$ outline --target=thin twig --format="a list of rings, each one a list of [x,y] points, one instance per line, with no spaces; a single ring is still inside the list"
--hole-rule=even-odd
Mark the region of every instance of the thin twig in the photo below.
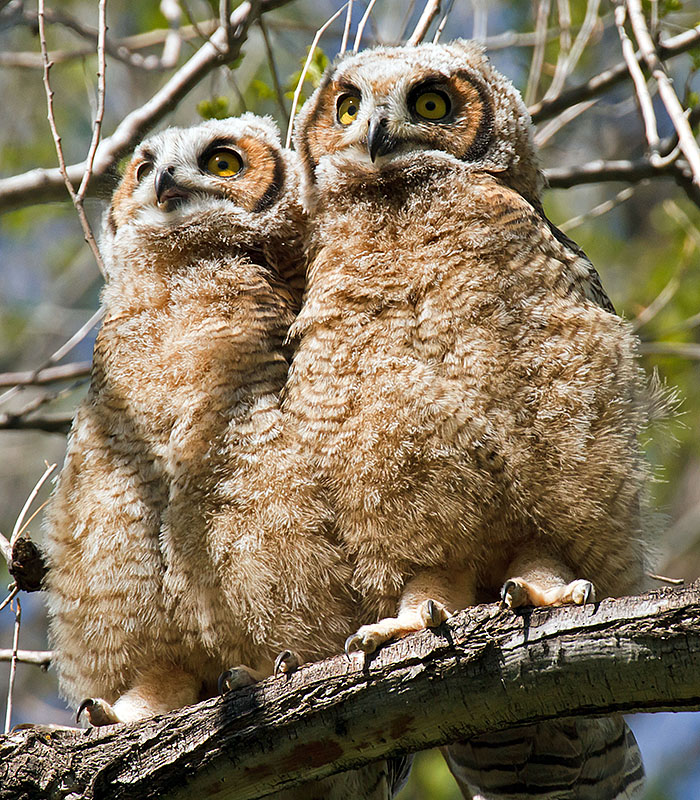
[[[377,0],[370,0],[366,9],[358,25],[355,40],[353,46],[353,52],[357,52],[359,49],[366,24],[371,14],[376,1]]]
[[[81,361],[39,370],[16,372],[0,373],[0,387],[26,385],[39,385],[85,377],[90,374],[91,361]]]
[[[671,585],[680,586],[684,584],[684,579],[680,578],[672,578],[654,573],[648,572],[647,575],[651,578],[658,581],[666,583]]]
[[[659,138],[654,109],[652,99],[642,70],[636,57],[634,47],[625,30],[626,9],[622,3],[615,7],[615,21],[621,44],[622,51],[628,70],[633,81],[641,115],[643,119],[646,138],[651,155],[652,161],[659,151]]]
[[[31,505],[44,483],[57,467],[56,463],[49,465],[47,462],[45,471],[34,487],[27,499],[15,523],[10,539],[10,545],[13,546],[19,535],[25,517]]]
[[[21,603],[18,596],[15,600],[16,606],[11,663],[8,689],[5,724],[4,733],[9,733],[11,727],[12,705],[14,686],[16,674],[19,637],[21,622]]]
[[[537,146],[541,148],[561,129],[585,112],[598,103],[599,97],[594,99],[578,103],[562,112],[555,118],[551,120],[543,127],[537,131],[534,138]]]
[[[267,27],[261,15],[258,22],[262,35],[269,67],[276,95],[277,104],[281,114],[281,119],[289,121],[289,116],[284,99],[284,93],[279,78],[273,52],[269,38]]]
[[[53,102],[54,93],[50,84],[50,70],[52,65],[49,61],[45,27],[45,15],[44,0],[38,0],[38,26],[41,51],[44,64],[43,79],[47,102],[47,116],[54,142],[61,174],[66,188],[77,212],[83,232],[84,237],[94,256],[101,273],[105,274],[104,265],[92,230],[84,210],[83,200],[84,194],[77,193],[69,177],[54,113]],[[83,182],[86,186],[91,174],[101,125],[101,117],[98,125],[98,118],[95,125],[93,139],[95,146],[85,164],[85,171],[81,184],[81,189],[84,193]],[[105,26],[104,17],[106,0],[100,0],[101,51],[98,45],[98,56],[102,73],[101,81],[104,81],[104,30]],[[104,109],[104,86],[102,82],[102,109]]]
[[[8,539],[4,535],[0,533],[0,553],[8,565],[12,562],[12,547]]]
[[[346,17],[339,54],[343,54],[346,52],[352,20],[352,16],[354,0],[349,0],[347,7]]]
[[[412,34],[407,41],[406,44],[410,46],[414,46],[422,42],[428,30],[434,19],[440,13],[440,0],[428,0]]]
[[[640,0],[627,0],[630,21],[642,55],[646,64],[657,83],[660,96],[678,134],[680,146],[687,160],[693,175],[693,181],[700,186],[700,149],[685,114],[685,110],[677,96],[667,73],[660,59],[653,41],[647,28]]]
[[[582,214],[572,218],[557,226],[562,231],[565,233],[577,227],[590,219],[598,217],[609,212],[633,196],[638,186],[634,185],[625,188],[618,192],[614,197],[599,204]],[[646,183],[644,180],[641,185]]]
[[[17,663],[22,663],[31,664],[45,668],[49,666],[53,658],[53,651],[48,650],[40,651],[26,650],[0,649],[0,662],[7,662],[12,660],[15,655]]]
[[[290,147],[294,122],[302,87],[316,48],[321,37],[325,31],[342,13],[348,5],[347,1],[335,14],[326,21],[322,27],[317,30],[309,50],[305,63],[303,67],[294,93],[286,139],[285,146]]]
[[[133,148],[172,108],[213,70],[222,63],[222,50],[225,46],[225,32],[217,28],[207,42],[144,104],[127,115],[110,137],[102,139],[96,154],[91,191],[108,183],[105,176],[122,156]],[[60,169],[34,169],[23,174],[0,180],[0,211],[5,211],[31,204],[61,200],[66,190]],[[249,26],[258,17],[258,11],[246,0],[232,12],[231,23],[234,33],[234,44],[223,60],[230,63],[237,57],[246,38]],[[71,182],[79,184],[84,171],[85,163],[70,165],[67,170]],[[292,2],[291,0],[260,0],[260,14]]]
[[[561,111],[574,104],[597,96],[630,77],[626,62],[622,62],[602,72],[580,85],[570,89],[549,101],[541,101],[529,107],[529,111],[535,123],[552,117]],[[700,42],[700,24],[692,29],[667,40],[659,45],[659,57],[663,59],[669,58],[687,51]],[[641,52],[635,55],[638,61],[642,60]],[[493,48],[494,44],[488,42],[489,47]]]
[[[544,57],[547,38],[547,25],[550,8],[550,0],[539,0],[537,7],[537,13],[535,30],[537,39],[533,52],[531,64],[525,95],[525,103],[529,106],[534,102],[541,78],[544,61]]]
[[[549,88],[545,94],[545,98],[555,96],[560,92],[564,84],[569,71],[569,59],[571,47],[571,10],[568,0],[557,0],[557,6],[559,26],[559,49],[553,78]]]
[[[0,430],[34,430],[47,433],[58,434],[67,434],[70,429],[73,417],[73,414],[53,415],[54,416],[25,418],[20,415],[4,414],[0,414]]]
[[[183,39],[181,33],[181,28],[182,10],[178,0],[161,0],[159,8],[164,17],[167,21],[169,26],[164,40],[162,54],[158,60],[160,65],[170,69],[175,66],[179,58]]]
[[[576,67],[595,28],[598,17],[598,12],[601,0],[588,0],[585,17],[577,36],[570,50],[562,61],[557,60],[557,69],[551,85],[543,98],[543,102],[551,100],[559,95],[567,78]]]
[[[700,344],[681,342],[642,342],[640,346],[640,352],[644,354],[654,354],[672,356],[689,359],[700,360]]]
[[[5,599],[0,605],[0,612],[9,604],[10,604],[20,591],[18,587],[14,586],[10,591],[9,595]]]
[[[104,308],[100,307],[77,331],[42,364],[33,373],[37,375],[58,362],[83,340],[97,323],[98,324],[104,315]],[[0,404],[6,402],[20,390],[15,386],[0,396]]]
[[[438,43],[440,39],[454,4],[454,0],[448,0],[447,7],[433,37],[433,42],[434,44]],[[488,17],[488,12],[485,8],[480,19],[484,19],[482,25],[484,33],[484,39],[486,38],[486,34]],[[474,28],[475,32],[477,28],[477,19],[476,8],[475,6]],[[474,38],[477,38],[474,33]]]
[[[107,28],[106,19],[106,0],[99,0],[99,35],[97,48],[98,62],[98,71],[97,106],[93,128],[93,133],[86,161],[86,169],[77,193],[77,197],[82,205],[92,173],[95,155],[100,140],[105,108],[106,82],[106,69],[105,40]],[[104,275],[104,266],[100,255],[98,264]],[[92,236],[92,232],[88,225],[89,235]]]

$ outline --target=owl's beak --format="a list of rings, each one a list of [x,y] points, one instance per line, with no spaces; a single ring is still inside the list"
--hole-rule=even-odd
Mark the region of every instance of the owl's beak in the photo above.
[[[385,155],[393,150],[396,145],[396,140],[387,132],[387,118],[380,113],[375,113],[370,119],[368,124],[367,145],[372,162],[375,162],[377,156]]]
[[[157,199],[160,205],[174,199],[184,199],[189,196],[189,192],[183,187],[177,184],[173,176],[173,167],[166,167],[158,170],[154,180],[154,186]]]

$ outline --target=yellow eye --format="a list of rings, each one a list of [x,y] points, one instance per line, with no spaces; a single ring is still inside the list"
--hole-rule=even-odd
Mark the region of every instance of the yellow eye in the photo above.
[[[360,105],[360,98],[353,95],[345,95],[339,99],[337,113],[337,120],[343,125],[349,125],[356,119]]]
[[[430,120],[439,120],[444,118],[450,112],[450,102],[448,97],[444,93],[433,90],[424,92],[418,95],[415,102],[415,111],[421,117]]]
[[[243,166],[242,158],[238,154],[232,150],[226,149],[218,149],[208,159],[206,163],[206,169],[212,174],[221,177],[231,177],[237,175],[241,170]]]

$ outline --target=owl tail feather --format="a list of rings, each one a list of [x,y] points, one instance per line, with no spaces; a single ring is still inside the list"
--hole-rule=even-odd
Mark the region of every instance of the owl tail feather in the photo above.
[[[470,800],[605,800],[634,800],[641,797],[644,783],[644,769],[639,749],[633,734],[622,717],[618,715],[599,719],[583,718],[549,721],[482,736],[443,748],[443,753],[464,797]]]

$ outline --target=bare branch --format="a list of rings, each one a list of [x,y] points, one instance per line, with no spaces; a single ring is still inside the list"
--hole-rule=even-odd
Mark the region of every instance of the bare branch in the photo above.
[[[103,262],[83,206],[84,193],[76,192],[68,174],[61,143],[61,138],[57,129],[53,106],[53,100],[54,94],[51,88],[49,75],[52,64],[49,60],[45,28],[45,17],[44,0],[38,0],[38,20],[39,36],[42,56],[44,63],[43,80],[46,94],[48,119],[59,163],[59,170],[66,188],[77,212],[83,232],[84,237],[90,248],[101,272],[105,273]],[[102,91],[102,112],[104,108],[104,40],[103,35],[101,39],[102,47],[100,59],[100,67],[102,71],[101,85]],[[96,148],[99,135],[101,120],[99,114],[94,127],[93,142]],[[94,150],[91,146],[91,156],[85,165],[85,175],[89,178],[95,154]],[[104,30],[104,8],[105,0],[100,0],[100,16],[101,24]],[[88,184],[84,176],[81,182],[81,189]]]
[[[426,4],[413,32],[406,42],[407,45],[414,46],[423,41],[431,24],[440,11],[440,0],[427,0]]]
[[[15,654],[17,663],[24,663],[39,666],[46,669],[50,664],[53,657],[53,651],[40,651],[26,650],[0,649],[0,662],[10,662]]]
[[[14,687],[16,675],[19,635],[21,623],[21,603],[18,596],[15,600],[16,605],[11,662],[6,709],[5,726],[4,730],[5,734],[9,733],[11,726],[12,706]]]
[[[60,347],[42,364],[33,372],[36,376],[58,362],[83,340],[89,333],[100,321],[104,315],[104,309],[101,307],[87,320],[75,334]],[[19,390],[17,385],[0,395],[0,404],[4,403],[16,395]]]
[[[347,2],[317,30],[311,45],[294,92],[285,145],[286,147],[290,147],[294,123],[302,87],[316,48],[321,37],[325,31],[335,19],[339,17],[345,9],[348,4]],[[371,2],[367,10],[371,10]]]
[[[595,206],[586,212],[557,225],[558,228],[565,233],[577,227],[588,220],[605,214],[612,210],[633,196],[636,190],[637,186],[631,186],[623,189],[617,193],[614,197]],[[645,185],[646,181],[642,181],[639,185]]]
[[[536,104],[528,107],[534,122],[539,122],[550,118],[573,104],[598,96],[619,83],[629,78],[629,71],[624,61],[611,68],[607,69],[590,79],[585,83],[562,93],[557,97],[549,101],[543,100]],[[668,40],[659,46],[659,56],[662,60],[685,52],[700,43],[700,24],[694,28]],[[637,61],[641,60],[641,54],[636,54]]]
[[[634,47],[625,30],[624,25],[626,17],[625,6],[621,3],[615,7],[615,21],[621,43],[623,56],[634,85],[640,112],[643,118],[647,142],[651,153],[652,163],[659,150],[659,139],[652,99],[642,69],[635,55]]]
[[[50,416],[40,417],[31,417],[27,418],[19,414],[4,413],[0,415],[0,430],[34,430],[47,433],[66,435],[70,430],[73,418],[73,414],[58,414]]]
[[[91,361],[82,361],[38,370],[18,372],[0,373],[0,387],[27,385],[39,385],[87,377],[90,373]]]
[[[354,1],[350,0],[347,5],[346,17],[339,54],[343,54],[346,52],[352,20],[352,16]]]
[[[544,55],[547,38],[547,24],[550,8],[550,0],[538,0],[537,6],[536,25],[536,41],[533,53],[525,94],[525,103],[529,106],[534,102],[541,78],[544,61]]]
[[[661,589],[639,597],[606,600],[594,606],[526,610],[516,615],[503,612],[495,605],[474,607],[458,614],[441,628],[413,635],[384,647],[372,658],[338,656],[236,692],[139,723],[82,732],[17,731],[0,740],[0,784],[9,798],[18,784],[36,800],[48,800],[50,793],[69,773],[73,800],[111,796],[127,800],[159,797],[163,800],[186,800],[196,797],[248,800],[390,756],[547,719],[638,711],[693,710],[700,708],[700,674],[696,668],[700,644],[700,589],[696,585],[680,589]]]
[[[266,24],[265,24],[262,15],[257,22],[261,31],[266,51],[267,58],[275,91],[277,103],[281,115],[281,119],[289,120],[289,114],[286,108],[284,98],[284,93],[280,82],[273,51],[270,42]]]
[[[644,354],[652,354],[673,356],[687,359],[700,360],[700,344],[680,342],[642,342],[640,346],[640,352]]]
[[[365,26],[371,14],[376,1],[377,0],[370,0],[365,11],[365,12],[361,18],[357,28],[356,35],[353,47],[353,52],[357,52],[360,46]]]
[[[30,507],[37,495],[43,485],[56,468],[56,463],[49,465],[47,462],[45,472],[37,482],[29,495],[16,520],[10,539],[10,546],[14,545],[23,528],[24,519]]]
[[[700,186],[700,148],[694,136],[683,107],[674,90],[670,79],[657,53],[655,46],[647,28],[641,5],[641,0],[627,0],[627,6],[632,27],[646,65],[657,82],[659,94],[678,134],[679,143],[692,172],[694,183]]]

